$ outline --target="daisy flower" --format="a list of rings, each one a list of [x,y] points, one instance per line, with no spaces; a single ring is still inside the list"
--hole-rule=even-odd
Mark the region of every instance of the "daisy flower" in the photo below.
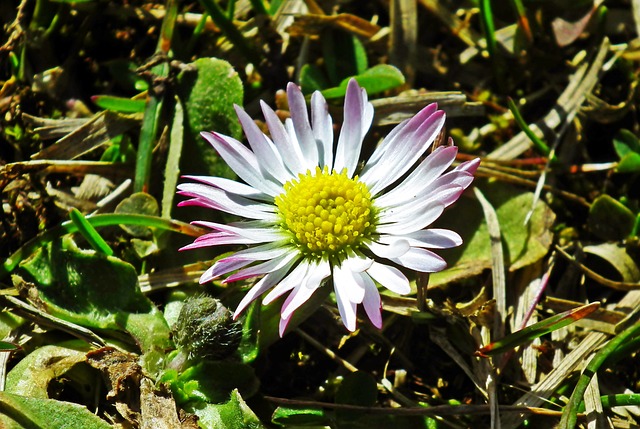
[[[213,131],[201,133],[244,183],[218,177],[186,176],[195,182],[178,185],[179,193],[190,198],[178,205],[196,205],[236,215],[245,219],[228,224],[200,221],[192,223],[212,229],[181,250],[212,246],[245,245],[244,249],[217,261],[199,278],[202,284],[230,273],[225,282],[261,277],[242,299],[234,314],[235,319],[254,300],[268,291],[262,302],[267,304],[288,293],[281,310],[280,332],[281,336],[295,311],[320,287],[331,281],[342,322],[348,330],[355,331],[357,307],[360,303],[374,326],[382,326],[380,285],[400,295],[411,292],[409,280],[400,268],[426,273],[438,272],[446,267],[445,261],[431,250],[459,246],[463,241],[457,233],[444,229],[427,229],[471,184],[480,159],[465,162],[446,173],[458,153],[455,146],[439,147],[421,160],[443,128],[446,114],[433,103],[395,127],[377,147],[362,168],[359,164],[363,139],[371,124],[374,112],[365,92],[354,79],[348,84],[344,105],[344,120],[337,142],[334,146],[333,124],[326,101],[318,91],[312,95],[309,116],[304,96],[295,84],[290,83],[286,89],[291,115],[283,124],[265,102],[260,103],[270,135],[265,135],[243,109],[236,105],[236,111],[250,147],[230,137]]]

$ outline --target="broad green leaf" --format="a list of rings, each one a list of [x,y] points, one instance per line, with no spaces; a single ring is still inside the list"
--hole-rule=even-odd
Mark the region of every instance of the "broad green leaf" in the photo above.
[[[326,28],[321,37],[325,67],[330,81],[334,86],[349,77],[367,72],[368,62],[364,47],[358,38],[354,35],[344,31],[331,28]]]
[[[587,226],[592,233],[601,239],[613,241],[621,240],[629,236],[633,229],[635,221],[635,215],[627,207],[608,195],[604,194],[598,197],[591,205],[587,222]]]
[[[550,229],[554,222],[556,216],[543,200],[538,201],[528,224],[523,223],[531,207],[534,194],[527,192],[523,192],[518,188],[496,182],[486,184],[478,181],[477,186],[481,186],[483,193],[496,210],[503,240],[506,259],[505,263],[509,270],[513,271],[538,261],[547,253],[553,239],[553,235]],[[439,251],[449,265],[448,269],[438,273],[430,274],[429,285],[443,285],[449,282],[480,274],[483,270],[491,267],[490,239],[479,202],[463,197],[444,214],[432,227],[451,229],[460,234],[464,241],[461,247]]]
[[[181,158],[180,169],[183,174],[206,174],[214,176],[235,177],[233,172],[211,147],[209,143],[200,136],[200,132],[207,131],[215,131],[238,139],[242,139],[242,130],[232,105],[243,105],[243,86],[238,74],[228,62],[214,58],[201,58],[192,63],[178,75],[178,81],[177,92],[183,104],[186,124],[185,129],[184,151]]]
[[[50,429],[54,428],[77,429],[111,429],[112,426],[91,412],[87,408],[77,404],[49,399],[25,397],[5,392],[0,392],[0,427],[8,429]]]
[[[321,69],[313,64],[306,64],[301,68],[300,75],[300,83],[301,89],[304,94],[310,94],[317,90],[322,90],[329,87],[330,85]]]
[[[187,411],[196,414],[199,418],[199,425],[204,428],[229,429],[263,429],[264,427],[252,410],[246,404],[238,391],[234,390],[231,394],[230,400],[223,404],[213,404],[197,403],[190,407],[186,407]]]
[[[479,356],[485,357],[502,353],[507,350],[512,349],[518,346],[529,342],[536,338],[569,325],[587,316],[599,308],[600,302],[595,302],[553,316],[506,336],[500,340],[489,344],[479,349],[475,354]]]
[[[201,401],[211,403],[221,403],[226,401],[232,391],[237,390],[245,397],[250,397],[257,392],[259,384],[252,367],[238,362],[222,361],[203,361],[191,367],[179,374],[173,370],[169,370],[162,376],[162,380],[169,383],[177,403],[182,404],[192,401]]]
[[[360,74],[353,77],[359,84],[362,88],[366,89],[369,95],[378,93],[395,88],[405,83],[404,75],[394,66],[384,64],[380,64],[373,67]],[[338,87],[326,89],[321,92],[325,98],[330,99],[344,97],[350,77],[343,80]]]
[[[635,282],[640,281],[640,270],[636,262],[629,254],[624,246],[620,246],[614,243],[601,243],[601,244],[584,247],[583,251],[587,254],[595,255],[601,258],[616,269],[624,282]]]
[[[616,172],[621,173],[635,173],[640,172],[640,153],[630,152],[622,156],[616,168]]]
[[[614,138],[613,141],[614,148],[619,157],[622,158],[629,153],[633,153],[640,154],[640,141],[637,136],[630,131],[626,129],[620,129]]]
[[[47,345],[37,348],[28,354],[15,365],[7,375],[5,391],[11,393],[29,397],[47,399],[49,398],[48,390],[50,382],[64,377],[74,366],[85,361],[85,355],[91,349],[84,341],[74,340],[58,345]]]
[[[155,198],[147,193],[143,192],[139,192],[133,194],[119,203],[115,210],[115,214],[131,214],[157,216],[159,212],[158,204]],[[150,228],[145,226],[131,225],[122,224],[120,227],[135,237],[148,238],[152,236],[152,232]]]
[[[144,352],[156,347],[162,349],[170,346],[169,329],[162,315],[149,300],[140,292],[136,271],[131,265],[117,258],[78,249],[69,238],[49,242],[20,264],[26,278],[35,283],[40,297],[47,306],[48,312],[63,319],[91,328],[124,330],[130,333],[136,340]]]
[[[123,113],[140,113],[144,112],[146,105],[146,99],[134,99],[105,95],[91,96],[92,102],[102,109]]]

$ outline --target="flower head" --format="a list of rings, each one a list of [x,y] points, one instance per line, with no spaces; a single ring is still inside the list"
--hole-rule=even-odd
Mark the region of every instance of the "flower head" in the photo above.
[[[304,97],[296,85],[290,83],[287,88],[291,117],[282,123],[270,107],[261,103],[270,137],[262,132],[243,109],[235,107],[251,148],[230,137],[212,131],[201,134],[245,183],[218,177],[188,176],[194,182],[179,185],[180,194],[191,197],[179,205],[198,205],[236,215],[246,220],[225,224],[202,221],[193,223],[213,230],[182,249],[235,244],[247,245],[245,249],[219,260],[201,276],[201,284],[232,272],[225,282],[261,277],[240,302],[235,312],[235,318],[254,300],[269,290],[262,302],[267,304],[288,293],[281,310],[280,336],[293,314],[327,280],[331,278],[340,315],[347,330],[356,330],[356,308],[360,303],[376,328],[382,325],[379,285],[399,294],[410,293],[410,282],[399,267],[426,273],[441,271],[446,267],[445,260],[430,250],[459,246],[463,241],[457,233],[443,229],[427,229],[470,185],[480,160],[467,161],[446,173],[458,153],[455,146],[439,147],[420,161],[442,129],[446,115],[433,103],[394,128],[378,146],[361,169],[359,163],[363,139],[373,120],[373,106],[368,102],[366,92],[352,79],[348,84],[344,107],[344,120],[337,143],[334,148],[333,126],[326,101],[318,91],[312,95],[310,118]]]

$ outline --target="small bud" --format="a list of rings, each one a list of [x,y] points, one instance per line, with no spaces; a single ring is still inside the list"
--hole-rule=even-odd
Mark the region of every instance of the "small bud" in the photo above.
[[[231,312],[218,300],[205,295],[188,298],[182,307],[177,321],[173,329],[173,337],[179,349],[187,354],[190,359],[198,358],[203,359],[220,360],[233,354],[238,348],[242,335],[242,328],[241,324],[233,320]]]

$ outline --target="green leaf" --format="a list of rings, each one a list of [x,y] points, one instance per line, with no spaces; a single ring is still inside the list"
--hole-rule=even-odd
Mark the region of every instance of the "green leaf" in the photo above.
[[[77,429],[111,429],[112,426],[92,413],[86,408],[77,404],[49,399],[33,398],[24,397],[6,392],[0,392],[0,427],[8,429],[49,429],[54,428]]]
[[[229,401],[223,404],[211,404],[197,403],[190,407],[186,407],[186,410],[195,414],[199,417],[199,422],[200,426],[205,428],[228,429],[264,429],[264,427],[257,417],[247,405],[236,389],[231,394]]]
[[[368,373],[361,371],[356,371],[345,376],[336,394],[335,402],[339,404],[344,404],[368,407],[375,405],[377,398],[377,384],[374,378]],[[337,410],[336,415],[339,419],[348,422],[353,421],[362,417],[364,413],[355,411],[341,410]]]
[[[274,412],[272,416],[272,423],[285,427],[298,426],[329,426],[331,420],[326,416],[324,411],[320,409],[304,408],[300,409],[298,408],[278,407]]]
[[[299,78],[301,89],[304,94],[310,94],[317,90],[322,90],[329,87],[330,85],[321,69],[313,64],[305,64],[301,69]]]
[[[630,131],[626,129],[620,129],[614,138],[613,141],[614,148],[619,157],[622,158],[629,153],[633,153],[640,154],[640,141],[637,136]]]
[[[627,207],[608,195],[604,194],[598,197],[591,205],[587,222],[587,226],[592,233],[601,239],[614,241],[621,240],[629,236],[634,228],[635,216]]]
[[[378,93],[395,88],[405,83],[405,79],[400,70],[393,66],[384,64],[380,64],[373,67],[361,74],[352,77],[364,88],[369,95]],[[331,88],[321,91],[325,98],[332,99],[343,97],[346,93],[348,83],[351,78],[347,78],[341,82],[338,87]]]
[[[91,246],[95,250],[109,256],[113,256],[113,251],[106,242],[95,229],[86,219],[78,209],[72,208],[69,213],[70,220],[72,221],[77,228],[79,233],[83,235],[83,236]]]
[[[234,390],[241,392],[243,396],[250,397],[258,391],[259,383],[252,367],[238,362],[220,361],[203,361],[179,374],[172,374],[170,369],[163,377],[163,381],[170,381],[170,386],[178,403],[182,404],[192,401],[202,401],[210,403],[221,403],[227,400]]]
[[[0,352],[7,352],[14,351],[19,349],[21,348],[17,345],[9,342],[4,341],[0,341]]]
[[[358,38],[352,34],[339,30],[329,28],[323,31],[321,38],[322,40],[323,55],[326,69],[330,82],[334,85],[351,76],[358,75],[366,72],[368,65],[368,61],[364,47]]]
[[[88,344],[79,340],[74,340],[57,345],[47,345],[37,348],[20,360],[7,375],[5,391],[9,393],[35,398],[48,399],[49,384],[53,381],[65,377],[65,374],[78,364],[86,361],[85,356],[90,349]]]
[[[192,63],[178,75],[178,83],[177,92],[182,102],[186,121],[184,147],[180,169],[183,174],[204,174],[232,178],[236,177],[234,173],[212,148],[210,144],[199,135],[202,131],[215,131],[238,139],[242,139],[242,130],[234,109],[234,104],[243,105],[243,89],[242,82],[232,66],[226,61],[214,58],[202,58]]]
[[[91,96],[92,102],[102,109],[123,113],[140,113],[144,112],[146,105],[146,99],[134,99],[105,95]]]
[[[115,214],[131,214],[157,216],[159,212],[158,204],[154,197],[144,192],[139,192],[133,194],[119,203],[115,210]],[[134,237],[148,238],[152,236],[152,232],[149,227],[136,225],[127,225],[123,224],[119,226]]]
[[[544,201],[538,201],[528,224],[523,223],[531,207],[533,197],[533,193],[523,192],[515,187],[495,182],[484,184],[477,180],[476,186],[480,186],[483,193],[496,210],[503,240],[506,261],[505,265],[512,271],[534,263],[546,255],[553,239],[553,235],[550,229],[555,219],[555,214]],[[431,274],[429,280],[429,285],[442,285],[449,282],[474,276],[491,267],[490,239],[479,203],[467,198],[462,198],[453,206],[435,223],[434,227],[451,229],[459,233],[463,239],[463,245],[456,248],[439,251],[450,266],[447,270]]]
[[[136,271],[131,265],[119,259],[88,251],[79,250],[71,240],[67,238],[46,244],[20,265],[26,276],[36,284],[40,297],[47,306],[48,312],[60,318],[86,327],[104,329],[115,329],[127,331],[135,338],[144,352],[156,348],[163,349],[170,346],[169,329],[162,315],[148,299],[140,292]]]
[[[621,173],[635,173],[640,172],[640,153],[630,152],[622,156],[616,168],[616,172]]]

